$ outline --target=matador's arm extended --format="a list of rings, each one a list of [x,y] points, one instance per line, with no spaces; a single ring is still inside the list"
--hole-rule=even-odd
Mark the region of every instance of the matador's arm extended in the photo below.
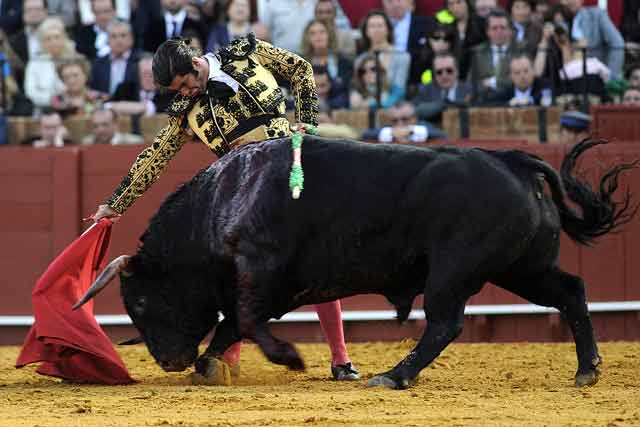
[[[120,214],[124,213],[158,178],[164,168],[180,149],[185,141],[182,125],[183,116],[170,116],[167,125],[159,131],[151,145],[139,154],[128,174],[124,177],[119,185],[107,202],[111,208]]]

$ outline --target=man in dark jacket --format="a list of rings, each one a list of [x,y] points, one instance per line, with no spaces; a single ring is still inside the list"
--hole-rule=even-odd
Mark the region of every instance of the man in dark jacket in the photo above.
[[[512,58],[510,62],[510,74],[511,84],[503,89],[490,96],[485,105],[504,106],[526,106],[533,105],[537,106],[542,105],[548,106],[551,102],[551,89],[546,85],[542,79],[536,77],[531,59],[526,54],[520,54]]]

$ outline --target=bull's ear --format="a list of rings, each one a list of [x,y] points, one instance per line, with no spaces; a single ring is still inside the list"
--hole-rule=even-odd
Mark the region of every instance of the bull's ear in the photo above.
[[[120,273],[131,275],[130,266],[129,266],[131,257],[127,255],[122,255],[112,261],[103,271],[81,299],[72,308],[73,311],[79,308],[95,296],[109,283]]]
[[[138,336],[122,342],[121,342],[117,345],[123,346],[134,345],[142,343],[144,341],[142,337],[140,336]]]

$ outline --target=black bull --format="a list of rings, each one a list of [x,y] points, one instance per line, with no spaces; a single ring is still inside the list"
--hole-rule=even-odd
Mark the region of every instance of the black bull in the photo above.
[[[586,303],[583,279],[563,271],[557,265],[560,231],[564,231],[575,241],[584,245],[630,220],[635,212],[630,205],[628,190],[620,204],[612,201],[619,173],[635,164],[616,165],[601,178],[598,191],[571,176],[578,155],[602,141],[582,142],[564,158],[560,175],[545,161],[524,152],[442,147],[427,149],[403,146],[377,145],[305,137],[303,148],[305,186],[301,199],[292,200],[287,182],[293,154],[287,139],[254,144],[232,152],[194,177],[166,199],[141,238],[142,245],[134,256],[122,256],[112,262],[79,304],[94,296],[119,271],[125,308],[156,361],[167,370],[183,370],[195,362],[197,371],[206,374],[211,362],[241,337],[255,341],[270,361],[300,370],[305,366],[294,347],[272,336],[267,322],[306,304],[320,303],[364,293],[382,294],[397,308],[399,320],[406,320],[414,297],[423,293],[427,325],[422,337],[410,354],[392,369],[370,380],[370,384],[405,389],[418,375],[462,331],[465,302],[490,282],[539,305],[557,308],[568,321],[575,340],[578,362],[576,385],[595,384],[600,360]],[[205,353],[197,358],[198,343],[217,325],[214,337]],[[580,215],[567,205],[566,197],[580,206]],[[219,312],[225,318],[218,324]]]

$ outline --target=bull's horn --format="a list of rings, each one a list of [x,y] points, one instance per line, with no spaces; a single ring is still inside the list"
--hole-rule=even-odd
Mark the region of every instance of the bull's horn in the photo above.
[[[131,257],[127,255],[122,255],[115,259],[105,268],[85,294],[72,308],[73,311],[79,308],[96,295],[109,283],[110,283],[117,274],[121,272],[125,272]]]
[[[129,339],[125,341],[118,343],[118,345],[122,346],[135,345],[144,342],[143,338],[141,336],[137,336],[137,337]]]

